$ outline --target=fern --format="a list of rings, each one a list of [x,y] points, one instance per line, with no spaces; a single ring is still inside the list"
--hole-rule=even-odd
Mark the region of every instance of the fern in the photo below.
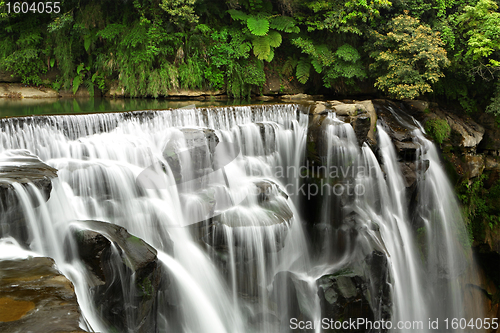
[[[265,18],[259,18],[252,16],[247,19],[247,26],[251,33],[258,36],[263,36],[267,34],[269,30],[269,25],[270,25],[269,21]]]
[[[311,62],[311,63],[313,67],[317,73],[321,73],[323,68],[323,67],[320,61],[316,59],[312,59]]]
[[[107,25],[104,29],[100,30],[97,34],[98,37],[103,37],[101,38],[109,40],[113,39],[121,33],[122,33],[125,27],[124,25],[120,24],[109,24],[111,25]]]
[[[231,9],[227,11],[229,13],[233,20],[237,20],[246,21],[249,17],[249,15],[238,10],[232,9]]]
[[[298,63],[297,65],[296,72],[296,76],[299,82],[303,84],[304,84],[308,81],[309,77],[310,69],[311,65],[310,61],[306,58],[301,58]]]
[[[281,73],[286,76],[291,76],[298,63],[298,60],[294,57],[289,57],[285,62],[281,70]]]
[[[270,21],[270,28],[274,29],[288,33],[298,33],[300,32],[300,28],[296,25],[296,21],[292,17],[284,16],[279,16],[272,18]]]
[[[252,41],[254,54],[259,60],[263,60],[269,57],[269,56],[271,49],[270,45],[269,40],[266,36],[258,36],[260,37],[255,37]]]
[[[335,56],[345,61],[354,63],[358,61],[361,58],[358,52],[355,48],[348,44],[343,44],[345,45],[340,46],[335,53]]]
[[[275,48],[280,46],[282,42],[282,37],[280,33],[274,30],[271,30],[267,36],[270,46]]]

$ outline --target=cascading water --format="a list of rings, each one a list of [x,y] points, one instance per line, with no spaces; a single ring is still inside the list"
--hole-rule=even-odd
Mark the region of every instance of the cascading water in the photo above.
[[[76,240],[79,230],[102,231],[93,224],[87,224],[82,220],[98,220],[120,225],[158,250],[163,274],[171,279],[171,286],[159,292],[155,325],[159,332],[289,332],[291,317],[318,323],[326,314],[318,288],[337,276],[357,274],[366,282],[365,294],[372,311],[371,320],[423,321],[423,329],[394,329],[395,332],[429,332],[428,319],[465,317],[457,279],[467,264],[465,231],[453,192],[440,165],[436,147],[425,138],[417,124],[403,124],[414,129],[412,136],[417,145],[415,197],[408,198],[405,182],[391,139],[382,125],[377,126],[378,151],[364,144],[360,147],[354,129],[330,112],[323,124],[324,156],[320,172],[321,202],[313,245],[307,238],[297,207],[304,206],[300,170],[305,161],[308,118],[295,104],[278,106],[180,110],[13,119],[3,120],[0,147],[3,155],[26,149],[58,171],[48,202],[35,185],[22,186],[12,181],[28,227],[29,236],[19,241],[30,245],[32,250],[55,259],[60,269],[73,281],[88,329],[105,332],[114,330],[94,305],[89,270],[78,258]],[[136,291],[125,283],[126,277],[115,276],[123,282],[120,288],[133,305]],[[125,312],[125,326],[131,332],[137,316],[133,307]],[[109,258],[119,260],[124,255],[113,247]],[[308,331],[321,332],[321,324]],[[369,265],[386,267],[387,271],[375,269]],[[309,247],[319,253],[309,257]],[[124,274],[117,265],[115,274]]]
[[[73,260],[66,264],[67,249],[56,235],[70,235],[76,220],[96,220],[107,221],[126,227],[129,232],[143,239],[160,251],[159,257],[177,287],[180,306],[180,323],[162,323],[163,327],[175,327],[187,332],[243,332],[249,329],[261,332],[276,332],[275,314],[267,294],[277,271],[299,267],[307,262],[307,250],[300,223],[291,198],[284,190],[284,186],[295,181],[283,173],[282,179],[276,178],[277,168],[296,167],[303,159],[307,122],[307,116],[291,105],[286,107],[252,109],[247,107],[207,110],[186,109],[167,112],[138,113],[135,117],[119,114],[53,117],[31,119],[20,124],[13,119],[4,122],[2,149],[28,149],[59,171],[50,200],[43,207],[43,212],[30,209],[29,199],[22,188],[15,188],[23,199],[23,210],[29,215],[31,243],[39,252],[55,258],[61,268],[75,282],[85,315],[94,330],[105,331],[111,329],[99,320],[100,315],[90,306],[92,296],[86,291],[85,270]],[[169,248],[170,240],[174,243],[173,252]],[[160,304],[159,311],[166,307]]]

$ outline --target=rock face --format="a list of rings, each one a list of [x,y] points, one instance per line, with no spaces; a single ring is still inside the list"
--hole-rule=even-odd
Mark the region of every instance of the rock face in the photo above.
[[[55,268],[55,263],[51,258],[41,257],[35,257],[22,260],[8,260],[0,261],[0,331],[4,333],[23,332],[84,332],[79,327],[80,311],[72,283]]]
[[[50,88],[42,88],[30,87],[23,84],[17,83],[2,83],[0,86],[0,98],[56,98],[60,95],[54,90]]]
[[[34,206],[38,205],[39,200],[32,185],[39,191],[43,200],[48,200],[52,187],[52,179],[57,177],[57,170],[42,162],[37,156],[33,155],[28,150],[13,150],[0,153],[0,213],[0,237],[12,236],[22,243],[26,244],[29,239],[25,217],[23,213],[23,208],[20,200],[20,196],[25,195],[25,199],[30,200]],[[13,184],[19,185],[23,188],[17,191]]]
[[[108,223],[96,221],[82,221],[75,224],[73,239],[67,242],[74,242],[79,260],[83,261],[91,274],[92,282],[89,287],[94,295],[94,302],[97,312],[101,314],[104,321],[112,328],[121,332],[127,331],[138,332],[156,332],[156,323],[157,293],[162,282],[162,270],[156,255],[156,250],[142,240],[130,234],[122,227]]]
[[[363,264],[368,268],[361,270],[357,267],[346,267],[336,274],[326,275],[317,280],[318,290],[321,307],[321,317],[341,321],[347,318],[351,318],[354,322],[358,318],[363,318],[370,321],[379,320],[390,320],[391,316],[391,301],[390,286],[388,282],[389,271],[387,257],[381,252],[375,251],[364,259]],[[333,328],[324,330],[324,332],[363,332],[367,331],[364,327],[359,330],[336,330]]]

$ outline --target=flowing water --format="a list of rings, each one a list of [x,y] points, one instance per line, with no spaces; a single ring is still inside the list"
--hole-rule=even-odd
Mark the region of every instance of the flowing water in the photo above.
[[[30,250],[55,258],[61,271],[73,281],[88,329],[103,332],[111,331],[93,306],[88,273],[83,264],[67,253],[77,249],[64,243],[77,228],[84,228],[82,220],[98,220],[120,225],[158,250],[158,258],[176,291],[159,298],[157,325],[160,331],[185,332],[287,332],[289,319],[299,311],[306,320],[320,320],[322,313],[316,282],[323,275],[335,273],[354,262],[359,262],[375,249],[387,257],[390,277],[385,281],[391,288],[393,321],[424,321],[424,330],[403,329],[396,332],[428,332],[428,318],[464,318],[462,299],[457,280],[467,265],[463,225],[453,192],[440,165],[436,148],[423,134],[417,124],[412,124],[414,141],[419,145],[416,163],[418,196],[409,213],[404,180],[392,142],[382,125],[378,126],[378,158],[368,145],[359,146],[352,127],[330,114],[322,132],[327,143],[326,170],[345,170],[342,177],[324,177],[344,190],[339,194],[331,191],[323,195],[318,226],[322,224],[319,251],[311,253],[312,244],[299,212],[304,205],[300,170],[305,161],[308,117],[296,104],[258,107],[237,107],[40,117],[3,119],[0,143],[2,153],[34,154],[58,171],[48,202],[35,186],[12,183],[28,227]],[[374,306],[375,320],[386,319],[387,313],[380,304]],[[6,237],[0,244],[1,249],[12,249],[16,241]],[[373,286],[368,282],[373,304],[381,303]],[[291,295],[287,274],[293,274],[295,295]],[[176,316],[168,315],[172,303],[176,303]],[[135,314],[129,310],[127,320],[133,323]],[[122,285],[123,294],[134,293]]]

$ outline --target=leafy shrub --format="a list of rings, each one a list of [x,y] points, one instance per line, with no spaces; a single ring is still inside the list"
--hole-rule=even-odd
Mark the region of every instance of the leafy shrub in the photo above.
[[[433,118],[435,119],[430,119],[426,121],[425,126],[425,130],[429,135],[433,137],[436,142],[440,144],[449,138],[451,131],[451,129],[447,121],[439,118]]]

